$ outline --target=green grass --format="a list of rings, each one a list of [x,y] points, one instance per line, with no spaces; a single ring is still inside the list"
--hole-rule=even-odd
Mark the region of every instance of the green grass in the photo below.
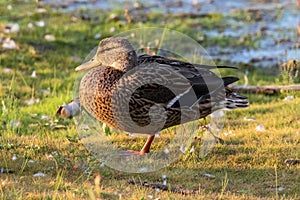
[[[105,37],[113,35],[109,30],[114,27],[120,32],[142,26],[156,26],[161,16],[154,13],[144,17],[140,26],[133,20],[129,25],[122,9],[114,12],[120,19],[108,19],[112,13],[80,10],[69,13],[54,12],[47,8],[47,13],[35,13],[36,4],[14,4],[11,11],[6,10],[8,2],[0,1],[0,37],[13,39],[20,48],[13,50],[0,49],[0,128],[0,168],[10,168],[16,171],[11,174],[0,174],[0,199],[148,199],[148,195],[163,199],[299,199],[300,177],[300,165],[287,167],[284,163],[285,158],[300,158],[300,131],[300,93],[288,92],[274,96],[246,94],[251,104],[249,109],[241,109],[226,114],[226,122],[221,135],[225,141],[224,145],[218,144],[205,158],[198,158],[201,145],[196,143],[196,150],[181,157],[172,164],[158,171],[144,174],[132,174],[121,172],[105,167],[100,167],[100,161],[90,154],[80,142],[73,120],[55,118],[56,107],[72,99],[72,90],[76,75],[74,68],[81,62],[73,58],[84,58],[90,50],[97,45],[100,39],[94,39],[94,35],[99,32]],[[242,66],[240,70],[232,72],[224,71],[223,74],[233,74],[243,78],[242,70],[249,69],[249,85],[288,84],[292,82],[286,75],[275,76],[249,66]],[[199,194],[186,196],[166,191],[156,191],[152,189],[128,184],[127,181],[132,178],[162,183],[161,176],[167,174],[168,185],[190,189],[199,190]],[[177,18],[168,18],[169,27],[197,37],[189,25],[196,23],[196,19],[190,19],[186,26]],[[126,143],[129,137],[112,135],[116,145],[139,149],[145,140],[139,139]],[[212,25],[222,24],[223,17],[217,14],[201,18],[204,28],[210,29],[210,21]],[[5,24],[16,22],[20,25],[20,33],[4,33],[1,29]],[[46,21],[46,27],[28,28],[26,24],[41,20]],[[157,150],[166,140],[155,139],[153,151]],[[51,42],[44,40],[44,34],[54,34],[57,40]],[[26,101],[32,98],[39,99],[38,103],[27,105]],[[260,124],[264,125],[265,131],[261,132],[254,130]],[[217,38],[216,43],[224,42],[224,46],[230,39]],[[79,16],[89,13],[91,20],[84,20]],[[288,95],[294,95],[293,101],[282,101]],[[46,177],[32,177],[37,172],[45,173]],[[204,173],[213,174],[215,178],[203,177]],[[95,177],[101,177],[100,185],[95,184]],[[255,118],[254,122],[244,120],[244,117]],[[35,69],[37,77],[31,79],[31,74]],[[249,46],[256,39],[249,38]],[[205,39],[204,43],[211,44],[211,40]],[[243,13],[241,19],[250,17]],[[77,16],[77,21],[72,20],[72,16]],[[10,68],[11,72],[5,72],[5,68]],[[15,153],[17,160],[11,160]],[[237,15],[231,16],[238,19]],[[280,187],[285,188],[281,192]]]

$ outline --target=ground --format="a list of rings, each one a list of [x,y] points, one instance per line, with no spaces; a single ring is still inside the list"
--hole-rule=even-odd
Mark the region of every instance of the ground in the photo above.
[[[75,67],[79,65],[92,48],[96,46],[100,39],[115,34],[111,27],[117,28],[119,32],[142,26],[160,26],[161,14],[151,13],[144,16],[142,24],[128,18],[123,9],[110,12],[101,12],[82,10],[66,12],[55,11],[46,6],[38,7],[37,3],[10,4],[1,0],[0,37],[1,41],[0,56],[0,98],[1,102],[0,119],[0,169],[12,169],[13,173],[0,173],[0,199],[171,199],[300,199],[300,165],[287,166],[284,162],[286,158],[300,158],[300,93],[291,91],[275,95],[243,94],[249,98],[250,107],[226,113],[225,123],[220,135],[224,140],[225,144],[217,144],[207,156],[199,157],[201,142],[192,143],[196,149],[192,153],[188,151],[172,164],[155,172],[132,174],[118,171],[101,165],[100,161],[88,152],[79,139],[73,119],[59,119],[54,115],[58,106],[71,100],[73,96],[73,85],[76,79]],[[220,73],[234,75],[242,78],[237,84],[244,84],[244,72],[248,71],[248,85],[287,85],[300,81],[278,68],[259,68],[250,63],[231,63],[227,60],[225,64],[238,66],[238,70],[233,71],[225,70]],[[182,19],[165,16],[165,20],[170,21],[169,28],[175,28],[195,38],[202,36],[194,33],[192,28],[210,29],[212,25],[222,27],[222,20],[252,18],[254,14],[245,12],[233,15],[212,14],[197,17],[202,22],[196,25],[193,17],[186,24],[180,23]],[[128,180],[133,179],[163,184],[162,175],[166,176],[168,186],[196,190],[197,194],[186,195],[128,184]],[[242,43],[231,37],[208,39],[204,37],[203,47],[220,43],[225,46],[229,44],[242,48],[255,47],[259,38],[246,38]],[[127,142],[131,137],[110,133],[110,137],[118,145],[133,149],[140,149],[144,140],[140,138]],[[9,49],[3,47],[4,41],[7,37],[14,41],[17,47]],[[7,31],[6,24],[16,23],[20,26],[18,31]],[[164,141],[157,140],[152,150],[157,150]],[[101,32],[100,38],[94,36]],[[215,62],[224,64],[219,60]]]

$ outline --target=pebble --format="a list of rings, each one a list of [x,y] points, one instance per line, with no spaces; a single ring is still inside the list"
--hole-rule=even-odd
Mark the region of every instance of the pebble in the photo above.
[[[292,96],[288,96],[283,99],[286,101],[291,101],[295,98]]]
[[[169,154],[169,152],[170,152],[168,148],[167,147],[164,151],[165,154]]]
[[[44,36],[45,40],[50,41],[55,41],[56,39],[54,35],[50,34],[47,34]]]
[[[35,70],[34,70],[31,75],[31,78],[36,78],[37,77],[36,72]]]
[[[261,125],[256,126],[255,130],[262,132],[266,131],[265,130],[265,129],[264,125],[260,124]]]
[[[37,21],[36,23],[35,21],[36,26],[40,27],[44,27],[46,25],[44,21]]]
[[[41,118],[43,120],[45,120],[49,118],[50,117],[46,115],[42,115]]]
[[[4,32],[7,33],[12,33],[15,32],[13,33],[19,32],[20,29],[19,24],[15,23],[13,24],[7,24],[5,27],[5,28]]]
[[[100,39],[101,37],[101,33],[97,33],[96,35],[95,33],[94,39]]]
[[[257,121],[253,118],[244,117],[244,120],[247,121]]]
[[[195,148],[196,147],[192,146],[189,152],[192,153],[195,151]]]
[[[20,126],[21,126],[21,122],[17,120],[11,120],[10,122],[10,126],[14,128],[16,128]]]
[[[36,11],[38,13],[47,13],[47,10],[44,8],[37,8]]]
[[[10,73],[12,71],[11,68],[4,68],[3,72],[6,73]]]
[[[16,154],[13,154],[12,160],[14,161],[18,159],[17,158]]]
[[[26,101],[27,106],[28,105],[32,105],[36,103],[39,103],[40,99],[36,98],[32,98]]]
[[[109,31],[111,33],[115,31],[116,30],[115,27],[111,27]]]
[[[33,175],[35,177],[45,177],[46,175],[46,174],[39,172]]]
[[[180,151],[184,154],[186,152],[186,148],[185,145],[181,145],[180,147]]]
[[[232,131],[231,130],[227,132],[222,133],[226,136],[231,135],[232,135]]]
[[[2,46],[4,49],[16,49],[17,47],[16,43],[14,42],[15,41],[9,38],[6,38],[3,43]]]
[[[210,178],[215,178],[215,176],[211,174],[207,173],[203,174],[203,176]]]
[[[53,157],[53,155],[51,154],[46,154],[46,158],[48,159],[52,159]]]
[[[34,27],[33,23],[29,22],[27,25],[28,28],[32,29]]]

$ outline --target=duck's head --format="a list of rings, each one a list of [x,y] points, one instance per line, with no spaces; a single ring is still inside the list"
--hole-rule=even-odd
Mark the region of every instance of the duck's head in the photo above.
[[[75,69],[77,71],[89,69],[94,67],[103,66],[107,66],[114,67],[114,68],[125,72],[136,66],[137,62],[137,56],[135,51],[132,45],[128,40],[124,38],[116,37],[115,38],[111,37],[112,38],[108,38],[101,40],[98,46],[97,52],[93,58],[87,62],[82,64]]]

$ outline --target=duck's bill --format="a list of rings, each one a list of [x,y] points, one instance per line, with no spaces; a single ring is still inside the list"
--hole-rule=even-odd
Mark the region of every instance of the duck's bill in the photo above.
[[[74,71],[78,71],[90,69],[95,67],[99,65],[94,59],[91,59],[91,60],[87,62],[82,64],[74,69],[76,70]]]

